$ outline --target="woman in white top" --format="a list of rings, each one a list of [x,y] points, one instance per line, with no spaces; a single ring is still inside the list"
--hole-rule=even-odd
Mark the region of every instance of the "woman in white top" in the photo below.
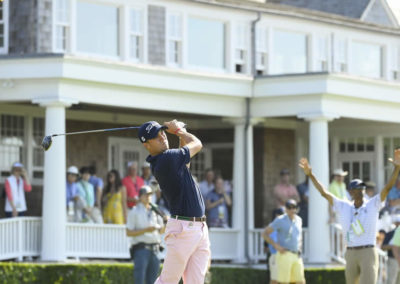
[[[5,192],[6,196],[5,209],[5,214],[7,218],[15,217],[20,216],[24,216],[27,208],[25,197],[25,192],[30,192],[32,188],[29,181],[26,171],[21,163],[15,162],[12,167],[11,171],[11,175],[6,179],[5,184]]]

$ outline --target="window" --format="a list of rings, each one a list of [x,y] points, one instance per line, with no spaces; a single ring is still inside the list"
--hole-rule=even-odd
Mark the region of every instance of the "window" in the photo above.
[[[341,138],[339,142],[339,150],[341,153],[345,153],[358,152],[356,153],[365,152],[374,152],[375,148],[374,143],[375,145],[374,138],[372,137],[359,137],[357,138]]]
[[[143,61],[144,37],[144,25],[143,23],[144,19],[143,15],[143,11],[139,9],[130,9],[130,31],[129,29],[130,58],[134,61],[141,62]]]
[[[393,157],[394,150],[400,148],[400,137],[385,137],[384,139],[383,148],[384,146],[383,153],[383,163],[385,170],[385,180],[388,181],[393,171],[393,167],[392,164],[387,162],[389,158]]]
[[[334,68],[336,72],[346,72],[348,71],[347,58],[347,41],[344,39],[337,39],[335,42],[334,59],[335,57],[335,66]]]
[[[196,18],[188,18],[188,62],[191,66],[209,69],[225,69],[225,25],[223,22]]]
[[[0,53],[6,53],[8,50],[8,0],[4,0],[0,1]]]
[[[240,24],[236,26],[236,30],[235,55],[234,54],[235,72],[237,73],[246,73],[246,69],[248,54],[248,34],[249,27],[244,24]]]
[[[326,37],[317,37],[316,59],[317,61],[316,67],[316,71],[327,71],[328,69],[328,38]]]
[[[77,4],[77,49],[79,52],[102,55],[110,57],[115,57],[119,55],[118,38],[118,7],[97,4],[78,1]]]
[[[267,35],[268,37],[267,29],[264,27],[257,26],[256,29],[256,57],[256,71],[257,75],[262,75],[267,73],[268,59],[268,46]]]
[[[390,67],[389,65],[390,69],[389,72],[391,73],[389,75],[391,80],[398,81],[400,80],[400,58],[399,54],[400,50],[399,47],[392,47],[390,51]]]
[[[8,176],[12,164],[17,161],[24,163],[25,161],[24,140],[25,142],[25,121],[23,116],[9,115],[4,115],[4,114],[0,116],[0,166],[1,176],[4,177]]]
[[[182,42],[182,18],[180,14],[176,13],[169,13],[167,19],[167,65],[174,66],[181,66]]]
[[[356,75],[374,78],[380,78],[382,75],[382,50],[381,46],[374,44],[365,43],[359,42],[352,42],[352,73],[356,74]]]
[[[298,73],[303,73],[307,72],[307,37],[305,34],[282,31],[278,30],[274,32],[273,40],[274,52],[273,59],[273,73],[277,74]]]
[[[69,5],[70,1],[66,0],[55,0],[55,9],[54,13],[55,21],[55,51],[64,52],[69,48],[70,28],[70,7]]]
[[[44,152],[41,146],[41,144],[42,140],[45,135],[44,122],[44,118],[35,118],[37,117],[33,118],[33,160],[33,173],[32,175],[34,179],[41,179],[43,178],[44,156]]]

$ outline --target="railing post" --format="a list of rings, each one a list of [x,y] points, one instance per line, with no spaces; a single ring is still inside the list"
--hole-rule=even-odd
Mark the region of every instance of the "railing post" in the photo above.
[[[16,217],[17,221],[18,233],[18,256],[17,261],[23,261],[23,228],[22,217]]]

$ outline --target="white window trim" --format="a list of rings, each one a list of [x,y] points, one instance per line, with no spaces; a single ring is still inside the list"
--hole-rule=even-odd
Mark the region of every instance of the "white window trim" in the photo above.
[[[334,72],[341,73],[348,73],[350,72],[349,67],[350,69],[349,59],[349,55],[351,51],[348,38],[344,37],[339,37],[335,35],[334,36],[334,42],[333,47],[334,45],[333,56],[333,63],[332,70],[334,70]],[[339,46],[340,42],[344,42],[344,53],[345,51],[344,57],[344,61],[340,59],[339,52]],[[337,66],[342,64],[346,67],[344,71],[343,71]]]
[[[9,20],[9,0],[3,0],[3,19],[2,21],[4,25],[4,46],[2,47],[0,47],[0,54],[6,54],[8,53],[9,43]]]
[[[126,54],[127,52],[127,57],[126,57],[129,62],[138,63],[147,63],[147,56],[148,50],[147,52],[148,30],[148,25],[146,20],[148,16],[147,6],[127,6],[126,28],[127,30],[126,34],[127,48]],[[136,10],[140,11],[142,15],[141,22],[142,29],[141,33],[136,33],[131,31],[131,10]],[[132,35],[141,37],[140,55],[139,59],[134,58],[131,56],[130,43]]]
[[[76,1],[72,0],[74,1],[67,1],[69,4],[68,21],[66,22],[58,22],[56,18],[57,14],[57,12],[55,2],[57,1],[53,1],[52,10],[52,27],[53,25],[52,34],[52,44],[53,48],[52,48],[54,52],[58,52],[65,53],[70,51],[71,50],[72,28],[72,24],[70,23],[73,23],[72,18],[72,13],[76,13],[72,9],[77,6],[72,4]],[[60,26],[69,28],[66,37],[66,46],[65,50],[57,48],[57,27],[59,27]]]
[[[393,45],[389,46],[389,55],[388,57],[389,61],[384,61],[389,63],[388,69],[389,69],[388,75],[389,79],[389,80],[397,82],[400,81],[400,45]],[[393,73],[396,72],[397,72],[397,79],[393,78]]]
[[[256,26],[256,48],[255,53],[256,51],[255,57],[256,63],[255,61],[256,67],[255,65],[256,72],[261,71],[263,75],[268,74],[269,66],[269,52],[268,54],[269,46],[269,40],[270,42],[269,35],[269,29],[264,25],[258,25],[260,26]],[[263,32],[265,39],[265,46],[261,46],[257,44],[257,40]],[[259,64],[257,64],[257,55],[260,54],[265,58],[265,61],[263,65]]]
[[[165,41],[165,62],[166,66],[176,68],[183,66],[184,42],[183,38],[185,29],[184,28],[185,20],[184,22],[184,17],[183,13],[176,11],[172,11],[167,10],[166,12],[165,23],[166,40]],[[179,16],[181,21],[180,24],[181,36],[179,37],[174,37],[169,35],[169,24],[170,26],[169,17],[171,15],[175,15]],[[178,63],[172,62],[169,61],[169,42],[170,40],[178,42],[180,49],[179,47],[178,54]]]
[[[185,27],[183,36],[184,42],[188,42],[188,22],[189,18],[195,18],[212,21],[217,21],[223,23],[225,35],[224,36],[224,56],[223,54],[224,62],[224,68],[216,68],[193,65],[189,63],[189,59],[188,44],[184,44],[184,50],[183,54],[185,57],[185,63],[184,67],[188,70],[201,72],[220,73],[227,73],[229,68],[229,59],[227,55],[229,49],[233,46],[228,39],[230,38],[229,29],[230,31],[230,25],[229,20],[223,19],[214,18],[196,14],[188,14],[185,18],[184,23]]]
[[[359,76],[372,79],[376,79],[380,80],[385,78],[385,72],[384,68],[385,64],[385,60],[387,56],[387,54],[385,51],[385,45],[379,42],[372,41],[368,41],[363,39],[356,38],[352,38],[352,39],[347,41],[347,48],[348,52],[347,56],[348,60],[348,73],[352,74],[356,76]],[[351,56],[354,43],[364,44],[371,45],[379,46],[380,48],[380,73],[379,77],[372,77],[361,75],[359,75],[355,74],[354,67],[354,61],[352,56]]]
[[[328,35],[326,34],[319,34],[321,35],[314,34],[313,39],[314,37],[314,44],[315,50],[313,51],[314,65],[315,66],[314,70],[318,72],[326,72],[329,70],[330,66],[330,62],[329,58],[330,50],[329,45],[330,47],[330,39]],[[325,56],[322,56],[320,45],[321,41],[325,41],[325,51],[324,49]],[[325,62],[325,68],[322,68],[322,62]]]
[[[234,64],[234,73],[241,74],[249,74],[250,43],[250,32],[251,34],[249,23],[240,22],[235,24],[234,32],[233,41],[232,43],[234,47],[233,49],[232,60]],[[236,56],[237,51],[243,52],[244,58],[241,59]],[[243,68],[242,72],[236,72],[236,65],[241,65]],[[238,43],[238,38],[243,36],[243,42]],[[242,35],[242,31],[244,34]]]

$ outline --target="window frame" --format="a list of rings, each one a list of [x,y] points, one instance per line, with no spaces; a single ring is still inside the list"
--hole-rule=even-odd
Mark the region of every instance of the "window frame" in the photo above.
[[[400,46],[398,45],[391,45],[393,46],[389,46],[389,80],[397,82],[400,81]],[[394,76],[396,73],[396,77]]]
[[[250,40],[250,32],[251,34],[249,23],[239,22],[235,24],[234,29],[233,53],[232,59],[234,67],[233,73],[238,74],[249,74],[249,66],[250,50],[249,46]],[[242,70],[239,72],[236,70],[238,65],[242,67]],[[243,55],[242,59],[237,57],[238,52]]]
[[[270,34],[268,29],[266,26],[260,25],[261,26],[256,26],[255,33],[256,40],[255,57],[255,70],[258,76],[259,75],[264,75],[268,74],[269,66],[269,57],[268,59],[269,53],[268,51],[269,47],[269,34]],[[264,58],[264,64],[259,64],[258,61],[258,55],[260,55],[260,58]],[[264,35],[260,37],[260,34]],[[257,73],[261,72],[261,74]]]
[[[335,72],[342,73],[348,73],[349,71],[349,55],[350,51],[349,46],[349,41],[347,38],[341,37],[336,37],[334,40],[334,52],[333,50],[334,58],[334,63],[333,69]],[[341,54],[341,46],[342,44],[344,54]]]
[[[3,25],[3,46],[0,46],[0,54],[6,54],[8,53],[9,43],[9,0],[2,0],[3,6],[2,10],[3,14],[3,18],[0,21]]]
[[[72,25],[71,26],[72,19],[73,7],[72,1],[66,0],[57,0],[53,1],[53,34],[52,32],[53,38],[52,43],[54,52],[66,53],[71,51],[71,41],[72,35],[71,31]],[[64,1],[67,5],[66,9],[67,8],[68,10],[64,13],[67,13],[67,20],[66,22],[60,21],[58,21],[58,11],[55,4],[58,1]],[[65,49],[62,49],[58,48],[57,43],[57,28],[60,27],[66,28],[67,31],[65,37],[66,44],[65,45]]]
[[[184,42],[183,38],[184,32],[184,16],[182,12],[174,11],[173,10],[169,11],[167,9],[166,15],[165,30],[166,34],[165,49],[165,55],[166,53],[165,62],[166,66],[171,67],[182,67],[183,65],[183,53],[184,45],[183,47]],[[180,27],[178,28],[180,31],[180,36],[171,36],[169,32],[170,30],[171,21],[170,20],[170,16],[176,16],[180,18],[179,23]],[[173,62],[169,60],[170,46],[170,41],[176,42],[178,46],[177,54],[178,58],[178,62]]]
[[[147,23],[147,6],[127,6],[128,13],[127,20],[127,39],[128,44],[127,55],[127,61],[135,63],[145,63],[147,57],[146,55],[147,51],[146,47],[147,43],[147,30],[148,32]],[[141,16],[140,23],[141,21],[141,31],[137,32],[138,31],[132,31],[131,27],[132,13],[134,11],[140,12]],[[131,53],[131,37],[133,36],[139,37],[140,41],[139,46],[139,58],[133,57]]]
[[[329,57],[329,48],[330,40],[328,35],[320,34],[322,35],[316,35],[315,38],[315,50],[314,54],[315,62],[315,71],[320,72],[326,72],[328,71],[330,66]],[[323,47],[321,43],[325,43]]]
[[[349,44],[351,46],[350,50],[348,47],[348,58],[352,58],[351,59],[349,66],[349,73],[353,75],[362,77],[364,78],[377,79],[379,80],[384,79],[385,70],[384,69],[385,54],[384,50],[384,46],[382,43],[370,41],[362,40],[364,39],[353,38]],[[379,57],[380,62],[379,71],[379,76],[377,77],[368,76],[360,74],[355,73],[355,67],[356,67],[354,58],[353,53],[354,45],[356,44],[361,44],[379,47],[380,56]]]

